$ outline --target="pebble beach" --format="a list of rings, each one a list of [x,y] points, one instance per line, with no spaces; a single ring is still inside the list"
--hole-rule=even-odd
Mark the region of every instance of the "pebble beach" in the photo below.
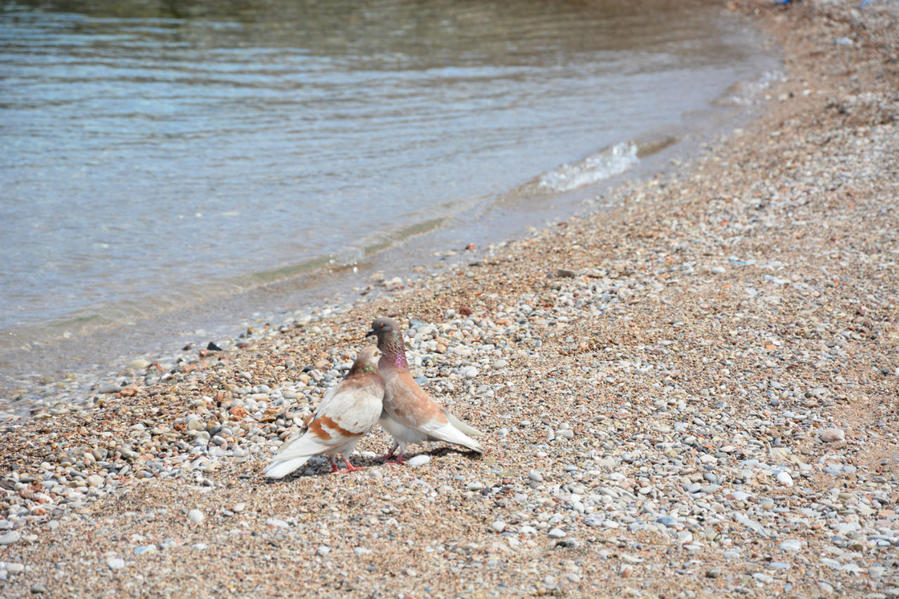
[[[471,259],[412,280],[385,276],[368,282],[380,292],[271,325],[254,326],[232,342],[186,347],[181,356],[161,361],[137,359],[120,376],[74,402],[34,407],[29,416],[0,423],[0,594],[4,597],[653,597],[899,597],[899,61],[899,5],[810,0],[781,6],[759,1],[730,2],[725,9],[744,13],[782,49],[784,75],[752,96],[758,118],[704,145],[698,156],[666,173],[617,186],[595,214],[560,221],[528,237],[470,251]],[[406,465],[382,464],[391,439],[377,426],[349,458],[359,471],[333,474],[322,457],[282,481],[266,480],[261,471],[285,440],[298,436],[326,391],[344,376],[377,316],[392,316],[403,326],[412,372],[421,387],[483,433],[484,456],[436,442],[410,446]]]

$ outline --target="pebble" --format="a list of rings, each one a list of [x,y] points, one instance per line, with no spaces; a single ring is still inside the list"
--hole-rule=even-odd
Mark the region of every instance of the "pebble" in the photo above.
[[[473,366],[464,366],[460,371],[461,376],[468,379],[477,377],[479,373],[478,369]]]
[[[24,564],[19,563],[15,562],[5,562],[5,568],[8,573],[12,575],[17,575],[24,572],[25,568]]]
[[[156,546],[151,544],[152,545],[147,545],[135,547],[134,552],[138,555],[142,555],[148,553],[155,553],[157,550]]]
[[[110,569],[117,570],[125,567],[125,562],[122,558],[114,557],[109,557],[107,560],[107,564]]]
[[[150,364],[148,360],[140,358],[134,360],[128,364],[128,369],[133,370],[143,370],[147,368]]]
[[[779,546],[782,550],[790,552],[796,552],[801,551],[802,547],[802,542],[798,540],[794,539],[789,539],[782,542]]]
[[[555,538],[562,538],[566,536],[566,534],[562,529],[558,528],[552,528],[548,533],[550,537]]]
[[[584,524],[591,527],[602,526],[604,519],[602,516],[595,514],[590,514],[584,518]]]
[[[676,526],[677,520],[670,516],[662,516],[658,518],[655,521],[667,527],[671,527]]]
[[[836,428],[826,428],[821,431],[820,436],[823,441],[828,443],[832,442],[843,441],[845,438],[845,433],[842,429]]]
[[[283,529],[289,528],[289,523],[281,519],[274,518],[270,518],[266,520],[266,525],[277,528],[285,528]]]
[[[793,480],[791,476],[788,472],[784,471],[779,471],[776,476],[777,481],[783,485],[789,487],[793,487]]]
[[[20,532],[13,530],[5,533],[0,534],[0,545],[10,545],[19,541],[21,537]]]
[[[331,548],[329,546],[325,545],[319,545],[317,549],[317,554],[321,556],[327,555],[331,552]]]
[[[205,517],[203,513],[198,509],[193,509],[188,512],[187,516],[189,520],[195,523],[202,523]]]
[[[499,533],[503,532],[506,529],[507,525],[504,521],[500,520],[495,520],[491,526],[493,530]]]
[[[415,467],[421,466],[430,462],[432,458],[426,454],[418,454],[409,459],[405,462],[410,466]]]

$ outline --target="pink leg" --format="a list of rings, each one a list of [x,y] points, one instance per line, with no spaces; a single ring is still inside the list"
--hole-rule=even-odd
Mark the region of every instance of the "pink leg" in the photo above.
[[[399,465],[405,463],[404,452],[400,451],[395,457],[392,461],[388,461],[384,463],[386,463]]]
[[[330,463],[331,467],[330,473],[334,473],[340,471],[333,456],[328,456],[328,459]]]
[[[387,454],[386,452],[386,454],[380,459],[386,463],[393,459],[395,452],[398,447],[398,443],[394,443],[394,444]]]
[[[345,472],[350,472],[363,469],[360,467],[355,467],[349,462],[347,458],[342,456],[342,458],[347,467]]]

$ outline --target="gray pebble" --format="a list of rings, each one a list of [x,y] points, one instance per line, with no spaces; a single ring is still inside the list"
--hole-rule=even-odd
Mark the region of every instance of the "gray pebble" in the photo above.
[[[9,545],[15,543],[19,541],[21,536],[19,532],[15,530],[13,530],[0,535],[0,545]]]

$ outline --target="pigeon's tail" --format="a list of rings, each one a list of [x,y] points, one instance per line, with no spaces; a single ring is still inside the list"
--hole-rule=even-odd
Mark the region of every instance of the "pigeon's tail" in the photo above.
[[[448,418],[448,421],[441,426],[428,430],[428,436],[432,439],[443,441],[459,445],[482,454],[485,453],[480,443],[455,426],[454,422]]]
[[[310,457],[323,453],[330,448],[322,443],[313,436],[308,433],[299,438],[284,444],[268,466],[263,471],[268,478],[281,478],[298,469],[306,463]]]
[[[444,410],[444,414],[452,425],[466,435],[477,437],[483,436],[482,432],[462,421],[446,410]]]
[[[277,460],[272,461],[263,471],[268,478],[279,479],[293,472],[303,466],[311,456],[303,456],[281,461]]]

